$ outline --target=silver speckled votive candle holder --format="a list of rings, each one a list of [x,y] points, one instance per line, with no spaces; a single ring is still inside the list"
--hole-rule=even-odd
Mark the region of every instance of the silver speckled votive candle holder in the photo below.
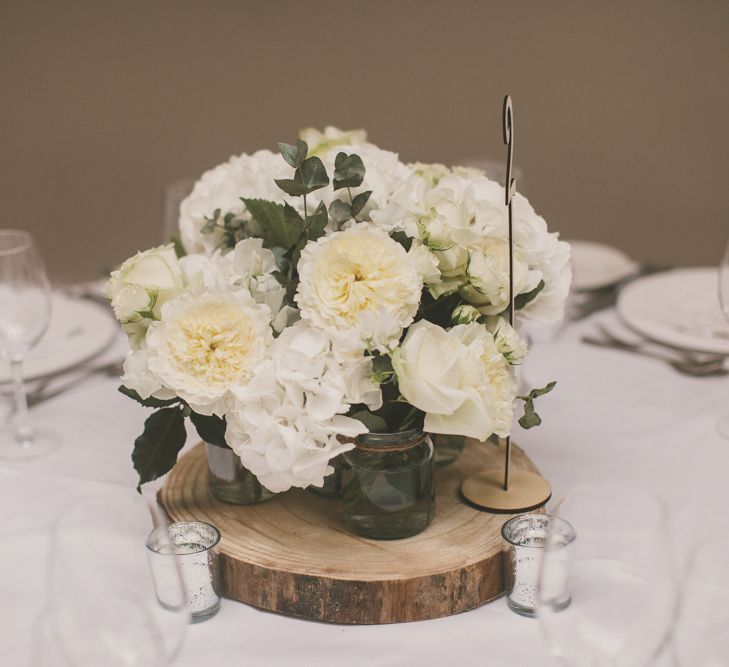
[[[563,597],[565,607],[570,603],[567,588],[572,556],[571,544],[574,539],[574,531],[569,523],[559,518],[544,514],[524,514],[511,519],[502,526],[502,535],[506,543],[504,554],[504,570],[506,599],[510,609],[523,616],[534,617],[536,613],[539,577],[550,525],[554,522],[559,522],[560,534],[571,536],[567,548],[561,552],[557,561],[553,556],[549,562],[551,586],[560,590],[552,591],[552,598]]]
[[[220,608],[220,564],[217,546],[220,540],[220,531],[207,522],[173,522],[168,528],[171,543],[160,543],[154,540],[155,531],[151,533],[147,542],[148,552],[157,597],[161,605],[165,606],[168,590],[174,590],[172,586],[168,586],[167,577],[171,576],[168,560],[171,555],[175,556],[179,565],[179,570],[185,589],[193,623],[202,622],[214,616]]]

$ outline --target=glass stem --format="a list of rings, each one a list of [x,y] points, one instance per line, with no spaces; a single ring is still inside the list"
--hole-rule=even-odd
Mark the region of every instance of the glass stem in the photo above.
[[[15,358],[11,359],[11,365],[13,377],[16,406],[16,415],[15,438],[17,444],[21,447],[26,448],[30,447],[34,438],[35,432],[30,420],[26,395],[23,379],[22,370],[23,363],[21,358]]]

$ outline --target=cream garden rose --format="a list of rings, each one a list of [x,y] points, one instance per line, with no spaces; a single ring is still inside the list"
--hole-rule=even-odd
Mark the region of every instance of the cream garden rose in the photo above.
[[[335,337],[355,337],[370,349],[386,350],[397,343],[404,329],[412,322],[419,307],[423,282],[414,262],[403,247],[378,228],[366,225],[358,225],[347,230],[323,237],[303,249],[298,267],[300,279],[299,289],[296,299],[302,318],[308,321],[312,327],[320,329]]]
[[[513,401],[516,389],[514,374],[510,364],[495,344],[493,335],[482,325],[475,323],[460,325],[448,330],[422,319],[411,326],[401,346],[391,357],[401,393],[409,403],[425,412],[424,430],[433,433],[462,435],[483,441],[493,434],[504,436],[509,433],[513,414]]]
[[[186,294],[165,304],[162,310],[162,319],[150,326],[146,338],[146,348],[133,354],[125,364],[124,384],[146,398],[150,395],[161,397],[178,396],[188,404],[193,411],[205,415],[215,414],[220,416],[224,414],[229,390],[249,379],[255,365],[264,358],[272,339],[269,323],[270,312],[267,306],[258,304],[244,291],[233,293],[206,292],[200,295]]]

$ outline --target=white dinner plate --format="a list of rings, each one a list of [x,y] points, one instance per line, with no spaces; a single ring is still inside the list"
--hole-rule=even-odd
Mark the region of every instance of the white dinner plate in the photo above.
[[[618,314],[627,325],[645,336],[663,344],[695,351],[729,355],[729,324],[721,312],[718,295],[718,269],[709,267],[678,269],[647,276],[636,280],[621,290],[617,304]]]
[[[118,326],[112,316],[111,310],[89,300],[70,298],[54,292],[52,299],[52,312],[50,326],[35,348],[29,352],[24,362],[24,379],[31,380],[65,371],[96,356],[109,346],[118,330]],[[7,361],[0,361],[0,383],[11,381],[10,367]]]
[[[638,264],[619,249],[598,242],[576,240],[569,242],[572,250],[573,290],[591,290],[607,287],[615,284],[634,274],[638,269]]]

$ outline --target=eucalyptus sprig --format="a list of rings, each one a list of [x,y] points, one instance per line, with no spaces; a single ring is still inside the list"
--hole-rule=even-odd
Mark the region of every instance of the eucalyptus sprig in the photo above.
[[[517,422],[525,429],[529,429],[538,426],[542,423],[542,419],[536,412],[534,406],[534,400],[539,397],[548,393],[556,386],[556,380],[548,383],[545,387],[531,390],[527,396],[517,396],[517,398],[524,401],[524,412],[523,416]]]

